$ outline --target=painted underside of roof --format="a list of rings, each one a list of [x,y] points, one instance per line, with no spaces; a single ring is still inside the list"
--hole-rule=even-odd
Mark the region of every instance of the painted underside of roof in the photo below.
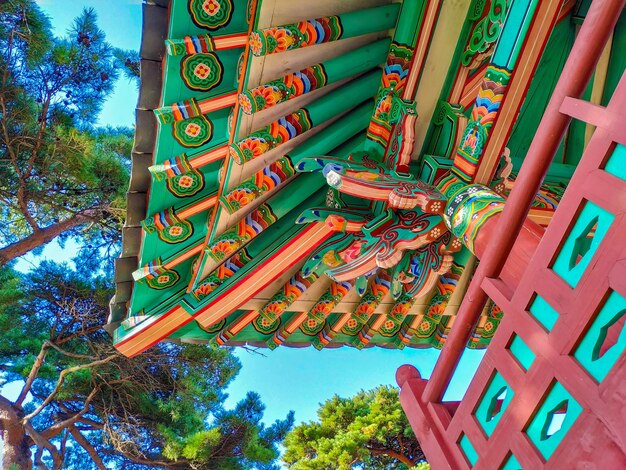
[[[480,28],[500,26],[488,10],[492,2],[462,2],[358,0],[302,2],[290,0],[161,0],[144,4],[140,95],[122,255],[116,263],[116,290],[108,326],[117,348],[130,356],[161,340],[177,340],[224,345],[352,347],[442,347],[476,262],[465,248],[454,255],[452,267],[416,295],[392,291],[392,270],[381,269],[364,280],[336,281],[307,267],[326,244],[342,242],[329,223],[311,219],[309,208],[350,209],[357,215],[380,210],[380,203],[343,194],[329,187],[320,173],[298,173],[297,168],[308,157],[328,155],[342,157],[363,151],[381,161],[395,129],[393,92],[417,108],[410,172],[431,185],[451,169],[455,150],[475,102],[498,37],[480,37]],[[567,54],[556,51],[571,46],[575,27],[568,19],[554,27],[544,60],[540,63],[508,142],[515,173],[530,141],[528,129],[536,125]],[[579,155],[565,147],[550,171],[543,199],[538,199],[535,210],[537,220],[548,219]],[[503,314],[496,305],[488,305],[468,347],[486,348]]]

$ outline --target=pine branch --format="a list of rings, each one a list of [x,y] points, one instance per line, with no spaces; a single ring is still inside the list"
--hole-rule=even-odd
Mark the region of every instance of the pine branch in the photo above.
[[[21,408],[23,402],[26,398],[28,394],[32,387],[32,385],[39,372],[40,369],[44,362],[48,347],[49,347],[49,343],[47,341],[42,344],[40,351],[35,360],[23,387],[16,401],[15,400],[15,405]]]
[[[184,459],[180,459],[176,461],[154,460],[147,458],[143,458],[126,452],[120,451],[115,452],[104,448],[103,453],[113,456],[121,456],[128,460],[138,464],[152,466],[160,466],[172,469],[179,469],[183,470],[191,468],[191,461]]]
[[[32,250],[49,242],[64,232],[81,224],[87,220],[81,216],[77,216],[63,221],[40,230],[27,237],[5,247],[0,250],[0,267],[9,261],[25,254]]]
[[[118,354],[113,354],[103,359],[80,365],[67,368],[61,371],[60,375],[55,387],[45,400],[31,413],[25,416],[22,421],[24,423],[28,423],[32,418],[40,413],[53,399],[60,389],[67,375],[80,370],[92,368],[105,364],[117,358]]]
[[[106,470],[106,467],[98,454],[96,450],[78,430],[74,426],[70,426],[69,431],[74,439],[82,448],[86,450],[89,455],[98,468],[102,470]]]
[[[65,429],[73,426],[89,409],[92,401],[99,390],[99,387],[95,387],[85,400],[83,408],[78,412],[69,418],[59,422],[42,432],[43,436],[49,439],[58,435]]]
[[[406,456],[392,449],[385,448],[383,449],[379,449],[366,446],[365,448],[373,455],[385,455],[393,458],[405,464],[409,468],[415,465],[418,461],[413,461]]]

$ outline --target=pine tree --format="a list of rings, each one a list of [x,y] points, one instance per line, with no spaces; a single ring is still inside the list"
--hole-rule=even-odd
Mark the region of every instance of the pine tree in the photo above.
[[[224,408],[225,389],[239,371],[240,364],[227,348],[215,350],[202,345],[159,344],[140,356],[130,359],[117,353],[102,326],[106,320],[111,293],[103,278],[45,261],[29,275],[19,275],[6,266],[0,269],[0,301],[3,309],[0,313],[0,384],[18,389],[17,398],[10,399],[0,394],[0,430],[4,444],[3,467],[31,468],[32,463],[41,468],[187,468],[231,470],[270,469],[279,454],[277,446],[293,423],[293,414],[266,427],[262,422],[264,407],[258,395],[251,392],[231,410]]]
[[[318,411],[319,421],[304,423],[295,427],[285,438],[285,452],[282,460],[293,470],[350,470],[354,469],[375,470],[408,469],[415,466],[421,469],[428,465],[424,461],[424,456],[399,402],[397,389],[387,386],[382,386],[372,390],[360,392],[349,398],[342,398],[336,395],[322,404]]]
[[[121,70],[134,74],[137,54],[114,49],[106,40],[104,33],[98,28],[96,14],[92,9],[83,10],[64,39],[55,37],[49,21],[33,0],[10,0],[0,3],[0,214],[3,222],[0,226],[0,265],[40,247],[61,235],[61,243],[69,237],[103,248],[115,247],[120,235],[118,227],[122,221],[133,132],[129,129],[96,128],[95,124],[102,105],[112,90]]]

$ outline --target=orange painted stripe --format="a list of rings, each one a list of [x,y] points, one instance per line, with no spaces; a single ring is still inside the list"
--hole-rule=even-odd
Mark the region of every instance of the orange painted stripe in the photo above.
[[[114,345],[119,352],[128,357],[132,357],[142,352],[151,347],[164,337],[193,320],[193,317],[180,306],[176,306],[157,319],[121,341]]]
[[[307,318],[307,312],[303,312],[294,318],[290,323],[285,329],[289,334],[293,334]]]
[[[203,242],[191,248],[182,254],[173,259],[165,264],[164,267],[168,269],[172,268],[183,262],[187,260],[193,256],[201,252],[204,246]]]
[[[534,222],[541,226],[546,227],[548,226],[554,214],[554,211],[550,209],[531,209],[529,212],[528,217]]]
[[[427,10],[425,14],[418,40],[414,53],[413,60],[403,95],[403,99],[413,99],[416,89],[417,81],[421,73],[430,44],[432,37],[432,33],[439,11],[441,0],[437,1],[430,1],[427,6]]]
[[[372,187],[365,187],[348,179],[342,178],[341,191],[342,192],[356,196],[367,198],[375,200],[387,200],[392,190],[383,189]]]
[[[190,159],[189,162],[194,169],[196,169],[218,160],[225,158],[228,154],[228,145],[223,146],[218,148],[210,151],[204,154]]]
[[[287,243],[271,258],[260,264],[256,268],[237,284],[236,289],[233,287],[212,300],[195,314],[194,318],[204,327],[209,327],[242,305],[289,269],[302,260],[321,242],[328,238],[333,232],[323,223],[315,223],[310,225]]]
[[[377,320],[374,323],[371,328],[371,330],[376,331],[383,325],[387,318],[387,316],[383,314],[381,314]]]
[[[246,46],[248,38],[248,35],[244,33],[239,33],[241,34],[236,34],[224,36],[214,37],[213,40],[216,50],[226,50],[236,48],[242,48]]]
[[[576,0],[567,0],[564,4],[558,17],[557,22],[560,22],[567,17],[576,4]]]
[[[242,317],[240,317],[239,321],[228,329],[229,334],[234,335],[238,334],[242,330],[254,320],[259,314],[257,311],[250,311]]]
[[[199,110],[204,114],[228,107],[234,106],[237,100],[237,93],[235,92],[230,93],[230,94],[204,100],[198,102]]]
[[[409,327],[409,332],[412,328],[412,330],[416,330],[419,326],[421,323],[423,319],[423,315],[416,315],[413,319]],[[414,332],[410,334],[406,334],[399,336],[402,342],[406,343],[408,344],[413,336],[414,336]]]
[[[186,49],[188,54],[193,54],[195,50],[193,43],[193,42],[190,36],[185,36],[183,40],[184,40]]]
[[[454,160],[454,166],[462,171],[467,174],[472,174],[474,171],[475,167],[469,162],[463,158],[461,157],[456,157]]]
[[[350,313],[344,313],[337,321],[332,327],[332,331],[337,332],[339,332],[351,317],[353,315]]]
[[[181,219],[186,219],[194,215],[209,209],[215,205],[217,201],[217,196],[215,195],[201,201],[201,202],[190,207],[177,213],[177,216]]]
[[[383,314],[379,314],[378,317],[372,326],[368,327],[367,323],[364,325],[359,334],[359,340],[364,344],[368,344],[372,338],[378,331],[379,329],[386,320],[387,315]]]
[[[465,108],[467,108],[475,102],[479,91],[483,81],[486,68],[486,65],[481,71],[477,72],[475,76],[466,84],[463,90],[462,95],[460,99],[460,104]]]

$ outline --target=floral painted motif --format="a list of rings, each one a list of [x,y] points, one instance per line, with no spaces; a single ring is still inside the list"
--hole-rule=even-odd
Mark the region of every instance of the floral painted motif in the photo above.
[[[327,81],[327,77],[324,68],[320,63],[299,71],[244,92],[239,95],[239,101],[243,111],[247,114],[251,114],[268,108],[280,103],[305,94],[322,87],[326,85]]]
[[[267,335],[271,334],[276,331],[279,327],[281,323],[281,317],[276,318],[276,320],[272,321],[268,320],[265,316],[260,316],[255,318],[252,323],[255,330],[262,334]]]
[[[460,191],[452,195],[446,207],[445,216],[446,223],[454,235],[463,241],[470,251],[474,252],[474,243],[480,229],[486,222],[489,219],[503,210],[505,201],[503,197],[497,194],[487,187],[480,185],[471,185],[463,187]]]
[[[379,333],[384,337],[392,337],[396,335],[400,329],[402,325],[402,321],[395,321],[390,318],[386,320],[380,328]]]
[[[318,279],[318,275],[312,275],[305,277],[301,272],[299,272],[291,277],[287,283],[259,310],[259,315],[266,318],[268,322],[272,322],[282,315],[286,309],[302,296],[311,285]]]
[[[188,0],[188,8],[194,23],[200,27],[211,30],[215,30],[225,26],[230,22],[233,12],[233,5],[232,0]]]
[[[249,137],[237,143],[237,145],[231,145],[229,151],[231,157],[237,162],[244,162],[258,157],[267,152],[272,147],[269,141],[259,137]]]
[[[261,35],[260,36],[259,32],[253,31],[250,36],[249,40],[249,44],[251,52],[256,56],[262,55],[261,54],[261,53],[263,46]]]
[[[255,193],[256,188],[251,188],[242,186],[237,188],[230,192],[227,196],[227,203],[226,203],[230,213],[234,213],[241,208],[249,204],[256,199],[257,195]]]
[[[262,204],[255,210],[242,219],[238,224],[218,237],[208,249],[207,253],[215,262],[220,262],[246,243],[257,236],[278,220],[268,204]]]
[[[204,187],[204,176],[197,170],[193,169],[187,172],[168,179],[166,183],[168,190],[177,197],[190,197],[201,191]]]
[[[295,174],[295,170],[289,157],[285,156],[273,163],[243,182],[220,200],[222,204],[231,214],[250,203],[262,195],[272,190]]]
[[[211,139],[213,130],[213,125],[209,119],[204,115],[200,115],[183,121],[176,121],[172,127],[173,136],[177,142],[186,147],[198,147],[205,144]]]
[[[309,336],[315,336],[324,328],[325,324],[325,319],[323,318],[308,317],[301,326],[301,331],[305,334]]]
[[[211,294],[211,293],[224,281],[215,276],[209,276],[193,291],[193,295],[197,300],[201,300],[205,298]]]
[[[317,349],[323,348],[332,338],[337,333],[331,330],[326,332],[327,321],[326,320],[336,306],[353,287],[353,283],[349,282],[342,282],[340,283],[333,283],[312,308],[307,312],[307,316],[300,329],[304,334],[315,337],[313,343]],[[278,334],[274,337],[275,344],[279,344],[285,341],[288,336],[287,331],[281,331],[280,338]]]
[[[199,54],[187,55],[181,62],[181,76],[189,89],[200,91],[208,91],[214,88],[221,83],[223,75],[223,67],[217,56],[212,53],[197,53]]]
[[[253,31],[250,37],[251,52],[256,56],[266,55],[309,46],[336,40],[340,39],[343,32],[341,22],[338,16],[331,16],[302,22]]]
[[[141,222],[145,232],[149,234],[156,232],[161,240],[169,244],[179,243],[188,239],[194,233],[193,226],[189,221],[180,219],[172,208],[158,213],[151,217]]]
[[[203,10],[210,16],[214,16],[219,13],[219,11],[221,8],[219,2],[215,0],[205,0],[202,5]]]
[[[248,95],[246,94],[240,94],[239,97],[239,102],[241,110],[246,114],[252,114],[252,101]]]
[[[363,328],[371,318],[380,303],[390,290],[391,284],[391,275],[385,270],[380,270],[368,288],[354,312],[351,318],[342,329],[342,333],[352,336],[360,336],[353,339],[352,344],[357,347],[361,347],[366,343],[373,333],[366,330],[364,335],[359,334]]]
[[[506,69],[493,66],[488,66],[472,111],[471,118],[466,127],[461,144],[457,150],[452,171],[455,176],[462,181],[467,183],[471,182],[476,171],[484,148],[502,102],[511,77],[511,72]]]
[[[388,146],[391,136],[392,124],[391,120],[393,97],[400,97],[404,88],[410,65],[413,54],[413,50],[406,45],[393,42],[384,69],[380,88],[376,97],[376,106],[367,133],[368,139],[378,144],[383,149]]]
[[[307,110],[302,108],[293,113],[283,117],[271,123],[262,129],[254,132],[247,137],[230,145],[230,155],[236,163],[241,165],[250,160],[258,157],[272,149],[284,143],[309,130],[313,125]]]

